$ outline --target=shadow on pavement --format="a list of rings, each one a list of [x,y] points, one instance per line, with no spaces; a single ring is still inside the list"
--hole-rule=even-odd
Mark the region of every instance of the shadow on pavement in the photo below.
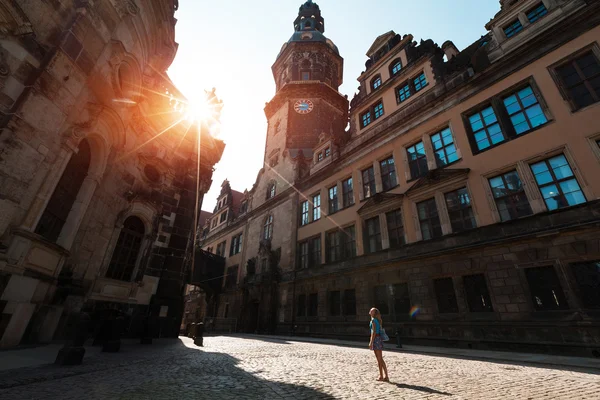
[[[391,382],[389,383],[400,389],[406,389],[418,391],[431,394],[435,394],[447,396],[452,396],[453,394],[445,392],[438,391],[434,389],[428,387],[411,385]]]
[[[279,344],[291,344],[288,340],[283,339],[261,335],[243,334],[223,334],[222,336],[233,337],[241,339],[247,339],[260,341]],[[216,334],[212,336],[219,336],[221,335]]]

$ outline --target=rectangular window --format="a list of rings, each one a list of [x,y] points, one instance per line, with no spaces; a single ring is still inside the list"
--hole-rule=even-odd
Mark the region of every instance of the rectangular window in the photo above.
[[[568,309],[568,305],[555,270],[551,265],[547,267],[543,267],[529,268],[525,270],[526,276],[531,294],[534,307],[537,311],[546,311]]]
[[[313,221],[318,221],[321,217],[321,195],[319,194],[315,194],[317,195],[313,195]]]
[[[531,165],[531,168],[536,180],[539,189],[549,210],[553,210],[578,204],[585,203],[586,199],[567,161],[565,156],[562,154]]]
[[[360,116],[361,127],[363,128],[367,126],[371,123],[371,111],[369,110],[365,112]]]
[[[298,296],[297,311],[296,309],[297,314],[295,314],[299,317],[305,317],[306,315],[306,294],[302,294]]]
[[[585,308],[592,309],[600,309],[600,261],[592,261],[590,262],[580,263],[572,265],[572,269],[580,290],[580,294],[582,302]]]
[[[463,276],[463,282],[465,289],[467,302],[471,312],[492,312],[493,308],[484,274],[476,274],[476,275]]]
[[[372,89],[374,90],[378,89],[381,85],[382,84],[382,80],[380,76],[377,76],[372,82]]]
[[[215,228],[218,222],[218,220],[216,217],[212,222],[212,228]]]
[[[523,30],[523,27],[520,21],[517,19],[504,28],[504,32],[507,38],[510,38],[514,36]]]
[[[413,79],[414,89],[415,87],[415,92],[417,92],[421,90],[426,86],[427,86],[427,81],[426,77],[424,73],[421,73],[420,75]]]
[[[365,239],[365,249],[367,253],[372,253],[378,251],[382,249],[381,236],[379,218],[379,216],[372,218],[365,221],[366,232]]]
[[[490,105],[482,110],[471,115],[468,118],[475,143],[478,151],[482,151],[494,145],[504,142],[506,138],[503,133],[496,115],[492,106]]]
[[[330,148],[326,148],[324,152],[325,156],[325,157],[329,157],[331,154],[331,150]]]
[[[440,279],[434,279],[434,288],[437,300],[438,307],[439,313],[458,313],[458,306],[452,278],[444,278]]]
[[[574,58],[563,65],[555,69],[562,87],[574,110],[577,110],[600,101],[600,63],[597,57],[591,50]]]
[[[313,293],[309,295],[308,314],[309,317],[314,317],[318,316],[318,293]]]
[[[382,183],[384,192],[385,191],[389,190],[397,186],[397,180],[394,160],[393,156],[380,162]]]
[[[309,263],[310,261],[310,267],[315,267],[321,265],[321,235],[310,240],[309,243],[310,258]]]
[[[302,72],[302,80],[305,81],[311,80],[311,76],[310,72]]]
[[[227,215],[228,214],[226,210],[225,212],[220,215],[220,219],[219,223],[224,223],[222,222],[226,221]]]
[[[445,198],[449,216],[453,232],[459,232],[475,228],[476,224],[469,195],[466,188],[462,188],[455,191],[445,194]]]
[[[437,167],[442,167],[457,161],[459,159],[450,128],[448,127],[439,132],[432,135],[431,139]]]
[[[411,307],[408,285],[407,283],[403,283],[399,284],[395,284],[392,286],[393,294],[393,300],[394,314],[397,319],[401,320],[408,319]]]
[[[351,258],[356,256],[356,246],[355,227],[351,226],[346,228],[342,232],[341,240],[342,242],[342,257],[345,259]]]
[[[342,186],[343,206],[344,208],[348,207],[354,204],[353,182],[352,177],[350,177],[342,182]]]
[[[501,219],[503,222],[531,215],[532,211],[517,171],[513,170],[504,174],[489,179],[491,190],[496,203],[497,209]]]
[[[380,101],[380,102],[375,105],[373,110],[374,114],[374,119],[376,120],[385,114],[384,113],[383,102]]]
[[[337,231],[327,233],[327,238],[326,242],[327,250],[326,256],[327,262],[332,263],[341,260],[342,249],[341,238],[342,232]]]
[[[405,244],[405,241],[402,216],[401,208],[393,211],[386,213],[386,217],[388,228],[388,234],[391,248],[399,247]]]
[[[531,24],[535,22],[539,19],[544,16],[548,13],[548,11],[544,4],[545,3],[540,3],[532,9],[526,13],[527,18]]]
[[[382,315],[390,315],[389,304],[389,300],[388,285],[382,285],[380,286],[374,287],[374,307],[378,309]]]
[[[304,241],[299,244],[299,250],[298,254],[299,268],[302,269],[307,269],[309,266],[309,243],[308,241]]]
[[[243,214],[247,212],[247,209],[248,203],[246,200],[242,202],[240,208],[240,214]]]
[[[409,168],[411,176],[411,179],[415,179],[424,175],[428,173],[428,168],[426,155],[424,146],[423,142],[420,142],[406,149],[408,158]]]
[[[216,253],[218,256],[225,257],[226,247],[226,242],[222,242],[217,245]]]
[[[417,206],[419,221],[423,240],[428,240],[434,238],[440,237],[443,235],[440,221],[435,200],[434,198],[418,203]]]
[[[307,225],[309,222],[309,210],[310,208],[309,201],[303,201],[301,205],[301,226]]]
[[[365,199],[366,199],[376,194],[376,184],[374,172],[374,168],[372,167],[362,171],[363,187],[363,194]]]
[[[232,238],[230,249],[230,256],[232,256],[240,253],[242,249],[243,235],[243,233],[240,233]]]
[[[319,162],[323,161],[324,157],[323,158],[323,153],[321,152],[319,152],[317,158],[317,162]]]
[[[509,115],[512,124],[517,135],[527,132],[539,126],[546,124],[548,121],[530,85],[504,98],[503,102]]]
[[[397,89],[397,102],[399,103],[403,102],[408,99],[411,95],[410,87],[407,83]]]
[[[337,316],[341,315],[341,292],[339,291],[333,291],[329,292],[329,315],[332,316]]]
[[[356,300],[355,289],[348,289],[344,291],[344,315],[347,316],[355,316],[356,314]]]
[[[330,187],[328,190],[328,207],[329,213],[330,215],[338,211],[338,203],[337,184],[336,186]]]

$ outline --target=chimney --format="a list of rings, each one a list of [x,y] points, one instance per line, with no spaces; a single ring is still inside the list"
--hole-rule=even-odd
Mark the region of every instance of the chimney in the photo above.
[[[459,54],[459,52],[457,48],[452,41],[448,40],[442,44],[442,49],[444,52],[446,56],[448,61],[449,61],[454,57]]]

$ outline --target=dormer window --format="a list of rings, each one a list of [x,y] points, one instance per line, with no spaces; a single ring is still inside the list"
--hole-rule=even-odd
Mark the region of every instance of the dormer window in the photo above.
[[[396,59],[398,60],[394,60],[391,64],[390,71],[390,76],[394,76],[400,72],[402,68],[402,63],[400,59]]]
[[[521,23],[518,19],[516,19],[507,26],[504,28],[504,32],[507,38],[510,38],[514,36],[523,30],[523,27]]]
[[[544,16],[548,13],[548,11],[544,4],[545,3],[540,3],[532,9],[526,13],[528,19],[530,23],[534,23],[535,22]]]
[[[323,152],[319,152],[317,158],[317,162],[319,162],[323,161],[324,157],[323,156]]]
[[[243,214],[247,212],[248,201],[246,200],[245,200],[241,203],[240,210],[240,214]]]
[[[371,82],[371,86],[372,90],[376,90],[382,85],[382,81],[381,76],[377,75]]]
[[[302,79],[303,81],[307,81],[311,80],[311,73],[309,72],[302,72]]]
[[[331,152],[330,148],[326,148],[325,151],[325,157],[329,157]]]

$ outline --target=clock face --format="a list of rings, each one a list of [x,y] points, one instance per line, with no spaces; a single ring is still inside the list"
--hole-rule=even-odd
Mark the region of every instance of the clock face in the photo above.
[[[299,100],[295,102],[294,107],[295,111],[300,114],[307,114],[311,112],[313,110],[314,106],[313,102],[309,100],[303,99],[305,100]]]

